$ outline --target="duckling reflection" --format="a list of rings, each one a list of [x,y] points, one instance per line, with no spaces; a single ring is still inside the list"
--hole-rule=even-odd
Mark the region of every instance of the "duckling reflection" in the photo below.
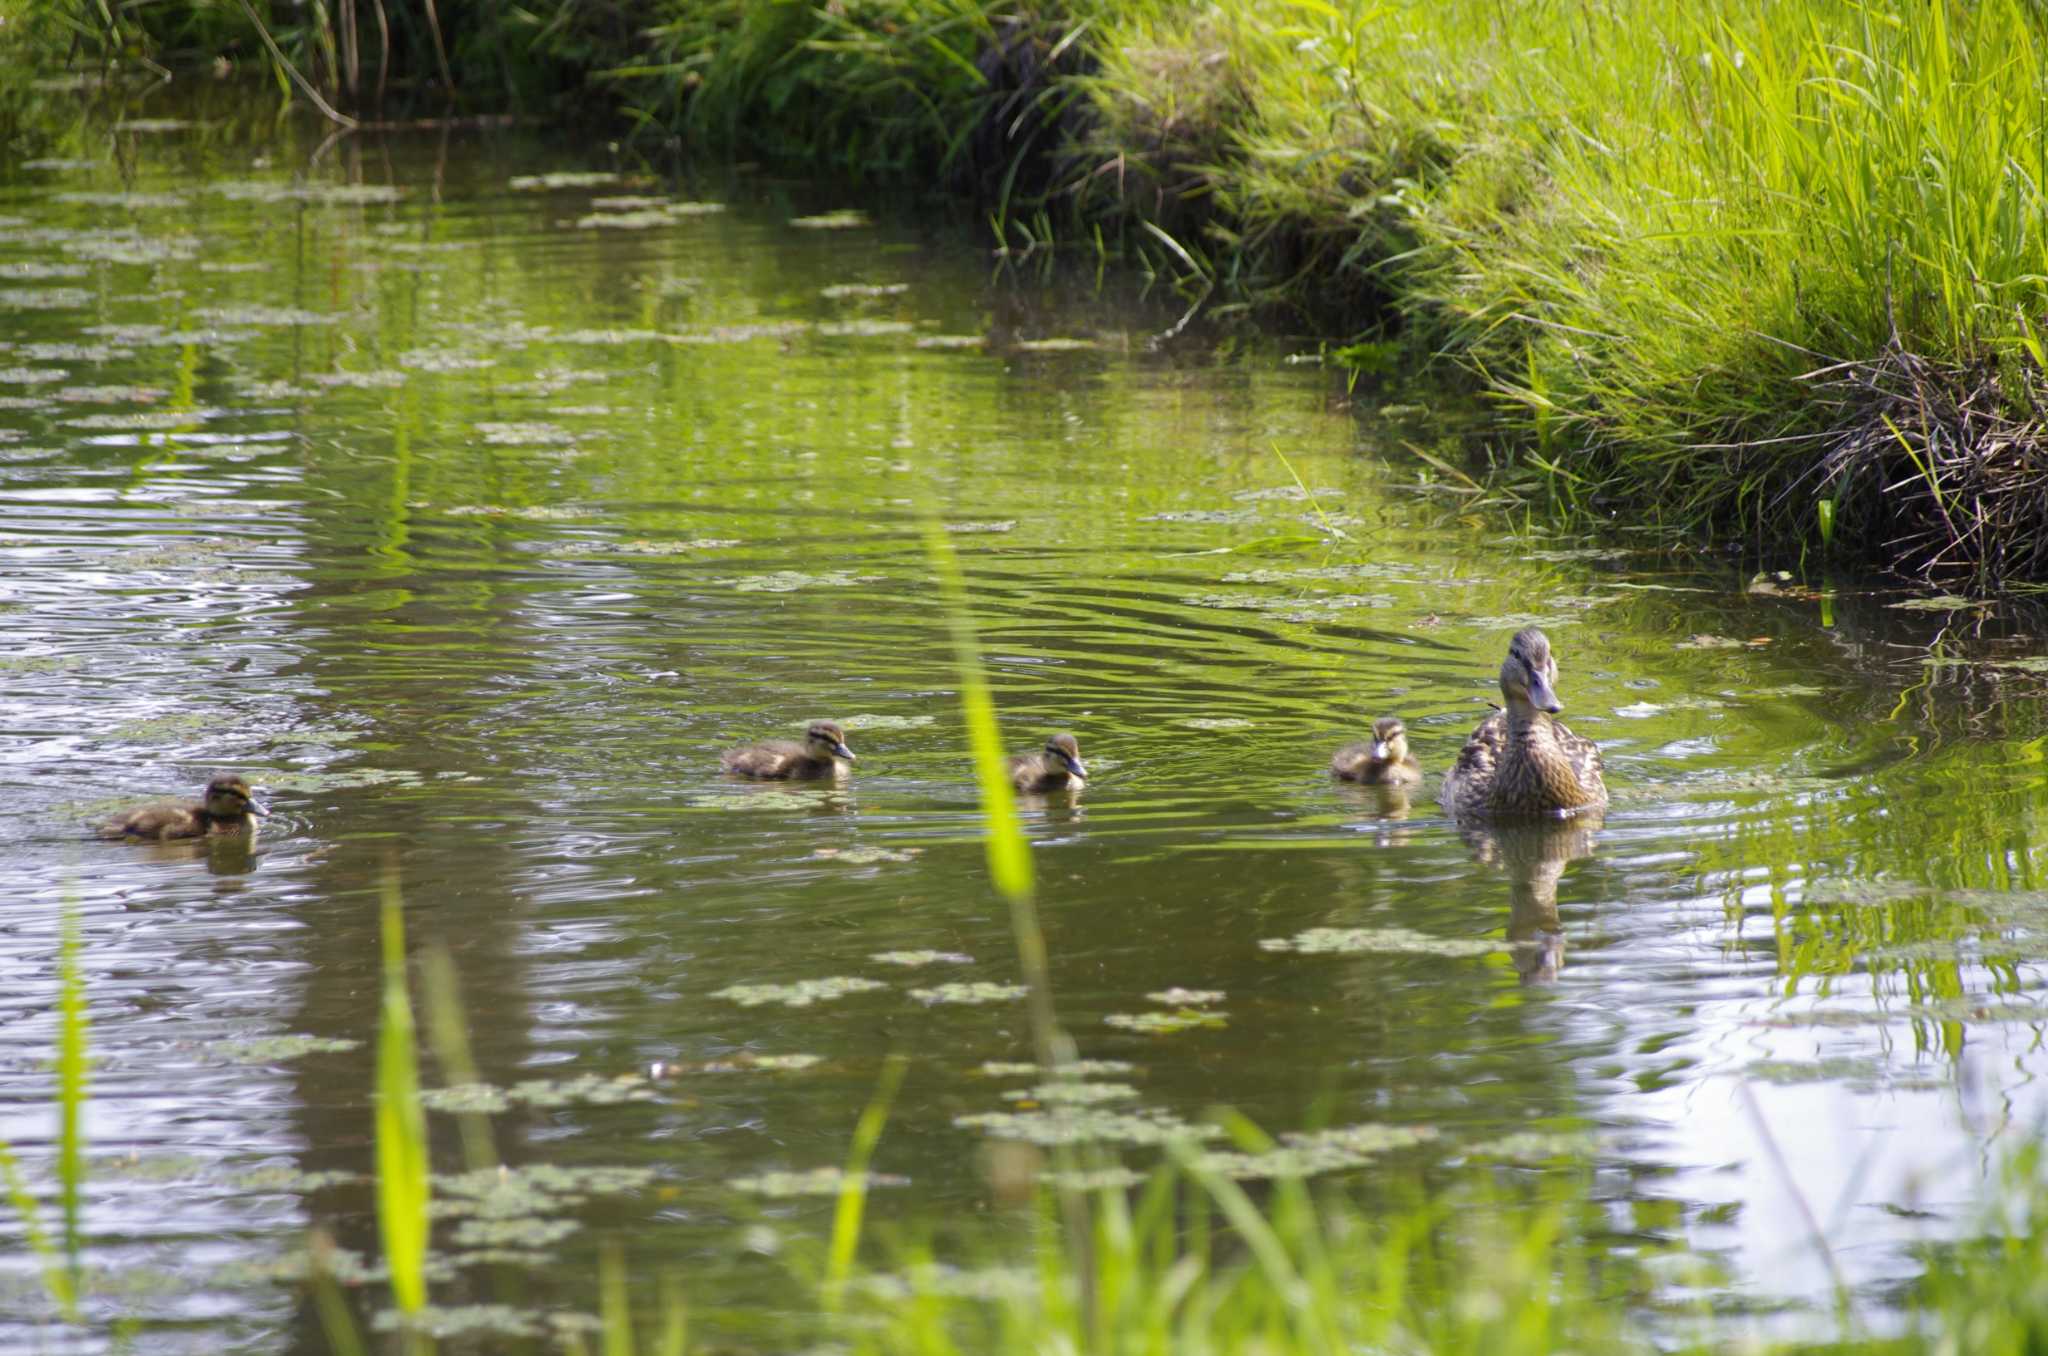
[[[1014,756],[1008,760],[1007,769],[1014,787],[1021,792],[1077,791],[1085,786],[1086,769],[1080,758],[1076,737],[1069,733],[1058,733],[1049,737],[1040,753]]]
[[[1409,820],[1413,812],[1411,789],[1406,785],[1362,784],[1340,781],[1337,788],[1339,795],[1354,808],[1361,817],[1389,823]],[[1415,836],[1412,828],[1405,827],[1397,832],[1383,835],[1383,840],[1391,843],[1408,841]]]
[[[137,841],[161,841],[233,834],[253,836],[260,811],[253,801],[253,790],[243,777],[226,773],[209,780],[199,800],[157,800],[125,810],[104,821],[97,830],[104,838]]]
[[[1553,718],[1563,707],[1554,689],[1558,667],[1545,633],[1531,626],[1514,636],[1498,677],[1506,706],[1476,727],[1444,781],[1439,797],[1444,807],[1461,820],[1479,816],[1523,816],[1580,812],[1602,808],[1608,800],[1598,747]]]
[[[1459,829],[1476,860],[1501,867],[1508,877],[1510,908],[1507,932],[1517,972],[1525,984],[1554,982],[1563,966],[1565,941],[1557,909],[1558,884],[1569,863],[1593,855],[1601,814],[1594,811],[1570,819],[1506,823],[1467,823]]]
[[[843,777],[847,770],[844,763],[855,760],[856,754],[845,744],[843,728],[833,721],[816,721],[807,728],[804,741],[773,740],[736,747],[721,753],[721,766],[729,773],[750,778],[772,780],[808,780]]]

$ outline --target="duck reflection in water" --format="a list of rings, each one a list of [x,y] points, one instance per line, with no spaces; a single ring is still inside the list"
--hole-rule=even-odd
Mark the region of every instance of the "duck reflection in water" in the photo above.
[[[1494,823],[1470,822],[1460,825],[1460,832],[1477,861],[1500,867],[1508,877],[1510,906],[1507,934],[1518,973],[1525,984],[1554,982],[1564,963],[1565,939],[1557,908],[1558,886],[1569,863],[1593,855],[1601,814],[1594,810],[1568,819]]]

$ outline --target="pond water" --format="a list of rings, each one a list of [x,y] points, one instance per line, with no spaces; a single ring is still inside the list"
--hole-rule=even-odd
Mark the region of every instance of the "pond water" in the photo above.
[[[1276,1134],[1316,1126],[1421,1127],[1350,1170],[1374,1190],[1590,1162],[1613,1248],[1647,1255],[1681,1243],[1719,1258],[1738,1301],[1825,1307],[1834,1266],[1875,1314],[1923,1241],[1967,1232],[2004,1151],[2040,1120],[2044,1025],[2043,669],[2037,615],[1849,580],[1778,580],[1672,553],[1626,524],[1590,539],[1479,508],[1409,450],[1445,436],[1436,411],[1344,383],[1283,342],[1200,328],[1162,345],[1178,301],[990,258],[966,225],[841,214],[843,195],[758,179],[691,194],[513,137],[360,138],[321,148],[146,124],[73,133],[62,156],[0,167],[0,802],[11,831],[0,849],[0,1130],[52,1208],[57,957],[64,901],[76,902],[91,1015],[89,1334],[59,1339],[13,1212],[1,1217],[0,1344],[96,1349],[135,1323],[153,1350],[324,1350],[303,1292],[275,1280],[318,1224],[346,1251],[375,1258],[371,1140],[380,891],[402,887],[413,948],[453,962],[496,1150],[542,1197],[477,1203],[438,1226],[437,1300],[509,1306],[511,1329],[592,1308],[598,1246],[620,1241],[638,1273],[679,1275],[705,1329],[754,1342],[797,1303],[778,1245],[823,1234],[831,1206],[784,1176],[837,1165],[891,1054],[910,1065],[877,1155],[876,1211],[909,1231],[1003,1226],[988,1145],[1029,1130],[1031,1046],[1008,917],[987,885],[951,658],[919,524],[938,515],[962,559],[1006,736],[1020,751],[1072,729],[1096,774],[1083,793],[1027,804],[1059,1013],[1126,1132],[1231,1106]],[[1534,621],[1556,644],[1567,721],[1601,742],[1615,801],[1603,824],[1544,834],[1461,833],[1435,807],[1434,784],[1486,707],[1508,636]],[[272,814],[257,843],[140,846],[89,840],[92,819],[127,799],[191,792],[216,768],[261,784]],[[840,786],[750,785],[720,774],[721,747],[839,718],[860,761]],[[1331,784],[1327,757],[1379,714],[1403,715],[1430,782],[1406,805]],[[460,1121],[430,1111],[438,1167],[464,1170]],[[1143,1169],[1159,1150],[1112,1143],[1114,1158]]]

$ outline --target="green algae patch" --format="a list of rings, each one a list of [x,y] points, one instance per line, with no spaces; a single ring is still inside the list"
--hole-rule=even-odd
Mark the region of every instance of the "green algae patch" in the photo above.
[[[1189,1008],[1170,1012],[1150,1012],[1134,1014],[1108,1014],[1102,1019],[1105,1025],[1142,1034],[1167,1035],[1193,1029],[1206,1028],[1220,1029],[1228,1025],[1226,1013],[1214,1010],[1201,1010]]]
[[[1262,938],[1258,944],[1263,951],[1305,954],[1359,954],[1370,953],[1431,955],[1447,957],[1475,957],[1506,951],[1503,945],[1489,940],[1433,937],[1399,925],[1375,928],[1312,928],[1289,938]]]
[[[578,218],[574,224],[577,229],[610,229],[641,230],[657,228],[724,212],[727,208],[723,203],[699,201],[667,201],[649,198],[640,205],[590,213]]]
[[[1045,1147],[1091,1143],[1155,1146],[1178,1141],[1197,1141],[1222,1135],[1221,1127],[1192,1124],[1160,1109],[1111,1111],[1094,1108],[1053,1107],[1036,1110],[1003,1111],[966,1114],[954,1117],[954,1126],[981,1130],[994,1138],[1021,1141]]]
[[[109,385],[73,385],[60,387],[53,394],[55,400],[64,403],[87,404],[148,404],[164,398],[168,393],[165,388],[131,384]]]
[[[285,1165],[273,1165],[234,1173],[226,1179],[228,1186],[247,1192],[308,1194],[338,1186],[355,1184],[364,1180],[363,1174],[343,1171],[308,1171]]]
[[[690,797],[687,803],[692,808],[728,812],[751,813],[801,813],[835,801],[835,789],[831,783],[813,784],[794,782],[764,785],[750,789],[701,793]]]
[[[486,422],[475,423],[474,427],[484,444],[496,446],[510,446],[573,443],[576,437],[572,432],[555,424],[544,422]]]
[[[839,1167],[829,1166],[801,1171],[776,1171],[734,1178],[727,1184],[737,1190],[770,1198],[835,1197],[849,1187],[888,1187],[909,1185],[910,1178],[874,1172],[848,1174]]]
[[[1225,991],[1201,990],[1176,987],[1160,991],[1149,992],[1146,996],[1149,1001],[1168,1006],[1181,1007],[1195,1007],[1211,1005],[1222,1002],[1226,996]]]
[[[1199,1163],[1205,1169],[1233,1179],[1246,1180],[1303,1177],[1358,1168],[1385,1153],[1433,1141],[1438,1136],[1434,1127],[1364,1124],[1323,1131],[1285,1135],[1277,1147],[1259,1152],[1210,1151],[1200,1156]]]
[[[529,192],[586,189],[615,186],[625,182],[624,176],[618,172],[598,171],[560,171],[541,174],[514,176],[507,180],[507,187],[514,191]]]
[[[906,293],[911,289],[908,283],[880,284],[848,284],[830,285],[820,289],[820,296],[830,300],[869,299],[898,296]]]
[[[505,1248],[538,1250],[551,1247],[578,1232],[581,1226],[576,1221],[533,1217],[511,1217],[507,1218],[467,1219],[456,1225],[449,1235],[449,1243],[458,1248],[491,1249]]]
[[[972,964],[973,957],[964,953],[932,950],[895,950],[872,953],[870,959],[878,963],[914,968],[940,964]]]
[[[380,1310],[371,1322],[373,1330],[382,1333],[405,1333],[435,1341],[484,1338],[536,1339],[546,1337],[554,1330],[550,1320],[556,1316],[497,1303],[478,1303],[462,1305],[427,1305],[408,1315],[397,1310]]]
[[[204,323],[227,326],[268,327],[300,327],[330,325],[337,322],[338,316],[298,308],[255,304],[198,308],[191,312],[192,317]]]
[[[1059,1072],[1065,1076],[1077,1078],[1119,1076],[1135,1072],[1137,1066],[1127,1061],[1115,1060],[1083,1059],[1070,1062],[1061,1066]],[[986,1061],[979,1066],[979,1071],[983,1076],[993,1078],[1024,1077],[1041,1077],[1041,1066],[1034,1062]]]
[[[788,224],[795,228],[809,230],[844,230],[864,228],[872,225],[871,219],[863,212],[853,209],[839,209],[833,211],[790,219]]]
[[[358,206],[396,203],[403,199],[406,191],[398,186],[370,184],[317,184],[264,181],[223,181],[208,185],[208,191],[227,200],[263,204],[304,203],[337,206]]]
[[[221,1041],[203,1047],[209,1058],[223,1064],[249,1065],[278,1063],[311,1054],[344,1052],[359,1048],[363,1042],[355,1039],[290,1034],[278,1036]]]
[[[567,556],[592,555],[681,556],[707,551],[729,549],[746,544],[737,539],[700,538],[687,540],[668,540],[639,538],[619,541],[585,540],[565,543],[553,549],[552,554]]]
[[[910,333],[916,328],[911,322],[892,320],[854,320],[839,322],[825,322],[817,324],[812,331],[815,335],[825,338],[860,338],[885,337]]]
[[[33,385],[60,382],[69,375],[68,371],[60,369],[11,367],[0,369],[0,384],[13,385]]]
[[[217,1283],[232,1288],[243,1288],[263,1284],[301,1284],[323,1273],[342,1285],[355,1286],[370,1284],[384,1279],[384,1268],[370,1262],[361,1254],[346,1248],[330,1246],[323,1249],[318,1262],[306,1250],[295,1250],[260,1259],[248,1259],[227,1264],[214,1270],[212,1274]]]
[[[0,280],[44,281],[86,277],[90,270],[83,263],[59,263],[36,261],[0,262]]]
[[[986,982],[958,982],[908,990],[909,996],[928,1005],[978,1005],[1016,1001],[1025,997],[1029,991],[1023,985]]]
[[[883,982],[865,978],[843,976],[804,980],[786,984],[765,983],[732,985],[712,993],[710,997],[726,999],[744,1007],[774,1005],[796,1008],[837,1000],[853,994],[888,988]]]
[[[879,581],[880,576],[856,574],[846,570],[836,570],[814,573],[788,570],[721,579],[715,582],[731,587],[736,592],[786,593],[815,588],[834,588],[851,587]]]
[[[519,1106],[551,1110],[571,1106],[608,1106],[657,1100],[657,1093],[642,1074],[631,1073],[615,1075],[588,1074],[556,1079],[529,1079],[505,1088],[479,1082],[461,1083],[442,1088],[421,1090],[420,1101],[424,1108],[440,1112],[494,1114]]]
[[[961,334],[937,334],[922,336],[915,341],[915,348],[934,350],[978,350],[987,348],[988,342],[984,336]]]
[[[420,348],[406,351],[397,358],[399,367],[412,371],[445,374],[482,370],[495,366],[496,360],[492,357],[462,350]]]
[[[1015,529],[1018,522],[1014,519],[1002,520],[951,522],[943,524],[945,530],[950,533],[961,534],[994,534],[1007,533]]]
[[[1236,717],[1195,717],[1182,719],[1176,723],[1186,728],[1213,731],[1225,731],[1247,729],[1254,727],[1254,721]]]
[[[74,309],[90,306],[95,299],[94,294],[83,289],[66,287],[32,288],[0,288],[0,309],[39,310]]]
[[[923,852],[921,848],[892,849],[874,845],[859,845],[850,848],[822,847],[815,849],[811,855],[816,858],[834,861],[841,864],[861,866],[912,861]]]
[[[911,715],[855,714],[844,718],[839,721],[843,728],[850,731],[898,730],[924,728],[935,724],[936,717],[929,715]]]
[[[1002,1095],[1006,1101],[1080,1107],[1133,1099],[1140,1095],[1136,1088],[1124,1083],[1097,1083],[1064,1080],[1039,1084],[1029,1088],[1007,1090]]]
[[[1465,1147],[1461,1150],[1467,1157],[1530,1164],[1579,1159],[1591,1155],[1599,1146],[1599,1139],[1589,1132],[1517,1132]]]

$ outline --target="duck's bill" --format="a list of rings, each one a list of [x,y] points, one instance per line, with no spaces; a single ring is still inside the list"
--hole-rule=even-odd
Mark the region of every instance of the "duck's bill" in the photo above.
[[[1539,710],[1554,714],[1564,709],[1562,703],[1548,679],[1539,674],[1533,674],[1528,690],[1529,701]]]
[[[856,761],[856,754],[842,742],[834,745],[834,756],[850,761]]]
[[[1376,741],[1371,745],[1370,754],[1371,759],[1375,761],[1386,761],[1390,755],[1390,749],[1385,741]]]
[[[1062,755],[1062,760],[1070,773],[1075,777],[1085,779],[1087,774],[1084,764],[1079,758]]]

